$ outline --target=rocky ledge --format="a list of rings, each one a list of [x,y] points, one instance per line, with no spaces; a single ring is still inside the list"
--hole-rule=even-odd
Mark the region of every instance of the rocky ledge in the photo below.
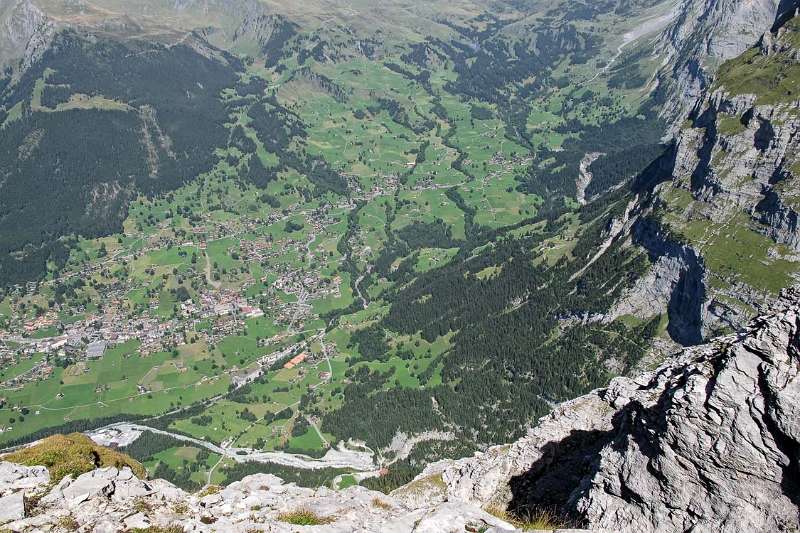
[[[163,480],[144,480],[137,478],[129,468],[108,467],[91,471],[74,478],[69,475],[53,486],[47,469],[2,462],[0,468],[0,526],[3,531],[90,531],[94,532],[143,531],[176,533],[181,531],[272,532],[277,533],[303,531],[348,532],[492,532],[513,531],[514,527],[470,504],[451,502],[411,509],[395,498],[360,487],[351,487],[339,492],[324,488],[313,490],[286,483],[271,474],[252,475],[225,488],[210,487],[197,494],[188,494]]]
[[[518,513],[547,507],[590,529],[637,532],[648,531],[797,531],[800,526],[800,468],[800,291],[785,290],[772,313],[754,319],[744,331],[701,346],[685,349],[654,371],[634,379],[617,378],[607,387],[559,406],[521,440],[509,446],[496,447],[463,461],[445,461],[429,466],[414,483],[439,478],[443,481],[439,490],[431,486],[425,501],[462,501],[485,507],[489,505]]]

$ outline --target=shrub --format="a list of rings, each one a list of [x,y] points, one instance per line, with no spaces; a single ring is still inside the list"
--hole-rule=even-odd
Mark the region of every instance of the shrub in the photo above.
[[[571,527],[569,520],[565,519],[557,514],[543,509],[539,509],[516,513],[512,513],[501,507],[494,504],[483,509],[488,513],[498,518],[507,522],[516,528],[525,531],[565,529]]]
[[[277,517],[278,520],[284,522],[295,525],[311,526],[316,525],[324,525],[332,523],[334,520],[329,517],[323,517],[309,509],[298,509],[293,511],[281,513]]]
[[[372,505],[377,508],[384,510],[389,510],[393,509],[392,505],[386,502],[380,498],[379,497],[375,497],[372,501]]]
[[[216,485],[208,485],[196,495],[200,498],[210,495],[217,494],[222,490],[220,486]]]
[[[184,530],[182,526],[175,524],[174,525],[164,526],[152,526],[145,528],[135,528],[129,531],[132,533],[183,533]]]
[[[75,518],[70,515],[67,515],[60,518],[57,522],[57,526],[63,530],[72,531],[76,531],[79,529],[80,525]]]

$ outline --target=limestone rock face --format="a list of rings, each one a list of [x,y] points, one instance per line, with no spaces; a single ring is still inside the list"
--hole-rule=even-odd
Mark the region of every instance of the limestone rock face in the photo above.
[[[717,68],[723,61],[736,57],[759,41],[762,35],[786,12],[792,10],[796,2],[784,0],[680,0],[676,8],[676,16],[658,39],[657,48],[661,51],[665,65],[659,77],[659,89],[663,92],[665,104],[664,116],[678,125],[697,100],[702,97]]]
[[[14,65],[17,61],[22,61],[22,69],[26,68],[42,55],[49,45],[55,28],[43,12],[30,0],[6,0],[0,4],[0,67]]]
[[[609,387],[564,404],[544,419],[524,438],[510,446],[493,448],[470,459],[431,465],[419,478],[439,474],[446,485],[444,499],[483,505],[502,505],[514,510],[556,507],[588,527],[619,531],[793,531],[800,527],[800,360],[800,291],[786,290],[773,312],[757,318],[740,334],[719,338],[709,344],[684,350],[658,369],[635,379],[617,377]]]
[[[48,484],[50,480],[50,476],[47,469],[41,466],[29,467],[6,462],[0,462],[0,495],[5,496],[18,492],[33,491]]]

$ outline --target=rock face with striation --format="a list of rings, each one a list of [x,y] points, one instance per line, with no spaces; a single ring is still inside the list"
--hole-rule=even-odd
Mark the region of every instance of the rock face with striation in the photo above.
[[[660,36],[656,45],[663,58],[664,68],[659,77],[660,88],[663,93],[665,103],[664,116],[678,125],[697,99],[702,97],[704,90],[709,86],[714,74],[721,63],[737,56],[758,42],[762,34],[787,13],[793,10],[797,3],[793,0],[679,0],[673,20]]]
[[[620,531],[795,531],[800,525],[800,301],[800,290],[786,290],[773,312],[757,318],[741,333],[717,339],[708,344],[684,350],[658,369],[635,379],[617,378],[608,387],[562,405],[533,428],[526,437],[510,446],[496,447],[469,459],[442,462],[429,466],[417,479],[417,483],[440,475],[446,487],[431,493],[431,500],[470,502],[477,505],[501,505],[516,511],[554,507],[588,527]]]

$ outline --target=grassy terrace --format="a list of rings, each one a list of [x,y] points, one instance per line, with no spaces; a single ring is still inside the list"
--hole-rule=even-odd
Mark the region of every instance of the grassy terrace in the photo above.
[[[723,64],[720,68],[715,84],[715,88],[723,88],[733,95],[752,94],[757,96],[756,103],[760,105],[785,103],[796,100],[800,87],[800,64],[795,57],[795,52],[800,44],[800,22],[795,18],[784,25],[782,34],[779,38],[779,47],[786,48],[778,53],[767,55],[757,48],[753,48],[739,57]]]

